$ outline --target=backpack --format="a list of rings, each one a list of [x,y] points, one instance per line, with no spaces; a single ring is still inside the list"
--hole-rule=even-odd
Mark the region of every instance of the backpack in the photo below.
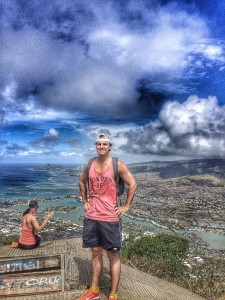
[[[117,186],[117,195],[118,197],[122,195],[124,193],[125,185],[123,179],[119,176],[118,171],[118,158],[114,157],[112,157],[113,166],[114,178],[115,181]],[[91,159],[90,159],[87,166],[86,173],[88,179],[89,171],[93,162],[96,157]]]

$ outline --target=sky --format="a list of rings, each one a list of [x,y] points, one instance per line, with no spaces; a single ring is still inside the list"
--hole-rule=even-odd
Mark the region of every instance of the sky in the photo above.
[[[110,134],[113,145],[111,155],[116,156],[126,163],[133,163],[182,159],[225,158],[225,0],[219,0],[94,0],[6,0],[0,0],[0,163],[36,163],[83,164],[91,157],[96,156],[95,143],[96,137],[101,133]]]

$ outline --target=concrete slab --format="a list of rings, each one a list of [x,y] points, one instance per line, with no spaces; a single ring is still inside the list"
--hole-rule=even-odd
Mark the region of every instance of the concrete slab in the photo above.
[[[11,258],[31,256],[35,255],[39,256],[43,255],[65,253],[65,280],[66,284],[65,288],[65,292],[58,292],[45,294],[17,296],[0,298],[7,300],[11,299],[22,300],[64,300],[77,299],[80,295],[84,294],[91,281],[91,269],[90,265],[91,261],[91,253],[90,249],[82,249],[82,242],[80,238],[76,238],[72,239],[67,239],[41,242],[43,243],[37,249],[29,250],[23,250],[11,248],[10,246],[4,246],[0,247],[0,257]],[[122,265],[122,271],[118,294],[119,294],[119,300],[201,300],[205,299],[181,287],[135,269],[126,265]],[[99,300],[107,300],[109,295],[110,285],[109,267],[107,257],[104,257],[104,266],[101,278],[101,294]]]

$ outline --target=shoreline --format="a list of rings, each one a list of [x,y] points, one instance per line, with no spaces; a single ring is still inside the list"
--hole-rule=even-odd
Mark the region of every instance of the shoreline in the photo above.
[[[80,195],[79,193],[75,194],[70,194],[65,196],[51,197],[37,198],[29,199],[21,199],[21,198],[14,200],[16,199],[11,200],[5,199],[0,199],[0,208],[5,208],[17,205],[27,205],[31,200],[35,200],[39,202],[55,201],[67,198],[75,198],[79,199]],[[12,204],[13,203],[15,204]]]
[[[0,199],[0,209],[8,208],[11,207],[19,205],[27,205],[31,200],[35,200],[42,203],[42,202],[55,201],[61,200],[63,199],[76,198],[77,201],[82,203],[82,199],[79,192],[75,194],[71,194],[63,196],[54,197],[36,198],[28,200],[29,199],[18,199],[14,200]],[[148,218],[138,217],[140,216],[133,216],[135,215],[125,213],[124,216],[125,216],[130,219],[133,220],[152,223],[156,227],[164,229],[173,230],[173,229],[158,223],[155,221]],[[181,230],[196,231],[203,232],[208,233],[206,232],[211,232],[218,235],[224,235],[225,238],[225,231],[223,232],[217,230],[219,229],[213,229],[197,228],[189,227],[191,228],[180,229],[174,228],[177,230]],[[56,211],[62,213],[66,213],[70,210],[63,210],[61,211],[59,210]],[[74,211],[74,207],[72,207],[70,211]],[[51,208],[50,210],[46,209],[45,212],[51,211]]]

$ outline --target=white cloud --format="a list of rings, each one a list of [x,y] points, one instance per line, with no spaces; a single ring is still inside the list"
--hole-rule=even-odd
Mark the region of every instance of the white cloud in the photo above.
[[[148,155],[150,154],[159,155],[166,155],[200,157],[221,157],[225,158],[225,106],[219,106],[216,97],[211,96],[206,99],[195,96],[191,96],[183,103],[179,103],[175,101],[168,101],[161,109],[158,120],[151,123],[147,126],[145,126],[131,130],[124,134],[128,141],[125,145],[121,146],[122,149],[132,153]]]
[[[83,155],[81,153],[73,152],[64,152],[66,151],[60,153],[61,156],[69,157],[74,156],[78,156],[82,157]]]
[[[59,134],[54,128],[50,128],[49,131],[50,132],[45,133],[44,137],[46,138],[53,137],[58,137],[59,135]]]
[[[30,150],[31,151],[19,152],[17,155],[17,156],[22,157],[34,156],[38,155],[42,155],[44,153],[42,151],[38,151]]]
[[[213,61],[219,61],[223,63],[225,62],[224,53],[224,45],[222,44],[213,44],[216,42],[212,41],[211,42],[206,40],[204,44],[200,44],[196,46],[195,45],[196,49],[195,52],[202,53],[204,56]]]
[[[221,122],[223,122],[225,118],[224,111],[225,113],[225,107],[220,107],[218,104],[217,98],[211,96],[206,99],[202,99],[196,96],[190,96],[184,103],[172,102],[167,102],[163,107],[159,115],[159,119],[163,125],[167,130],[171,136],[182,136],[186,134],[194,134],[198,133],[213,134],[221,134]]]

